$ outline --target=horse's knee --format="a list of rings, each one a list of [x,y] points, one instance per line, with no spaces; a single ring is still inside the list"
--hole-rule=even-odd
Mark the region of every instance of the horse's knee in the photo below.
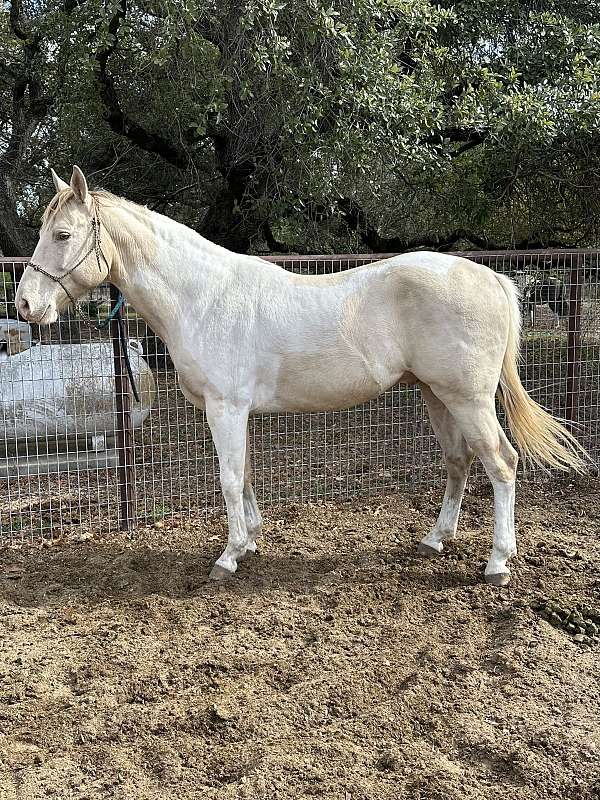
[[[243,477],[238,475],[235,471],[226,467],[221,469],[220,474],[220,480],[222,493],[226,503],[241,499],[243,488]]]

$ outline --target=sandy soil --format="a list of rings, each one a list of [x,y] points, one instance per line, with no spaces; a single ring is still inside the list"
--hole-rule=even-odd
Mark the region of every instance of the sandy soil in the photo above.
[[[246,562],[228,584],[212,584],[205,577],[224,540],[223,519],[193,522],[173,517],[134,534],[65,538],[51,546],[7,548],[0,555],[1,650],[0,671],[0,799],[9,800],[116,798],[120,800],[327,798],[334,800],[469,800],[477,798],[594,800],[600,797],[600,644],[593,640],[580,643],[542,619],[530,605],[545,594],[566,603],[600,605],[600,480],[521,489],[518,509],[520,556],[515,560],[513,584],[499,591],[480,582],[490,543],[491,498],[486,487],[474,484],[466,498],[460,537],[443,557],[430,561],[415,557],[416,543],[434,521],[441,492],[394,495],[374,501],[269,508],[260,555]]]

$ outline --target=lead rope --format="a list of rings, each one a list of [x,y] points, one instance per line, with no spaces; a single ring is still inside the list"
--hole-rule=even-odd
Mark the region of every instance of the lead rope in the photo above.
[[[117,318],[117,323],[122,352],[123,352],[125,362],[132,391],[136,402],[140,403],[140,398],[134,378],[132,367],[130,361],[128,344],[126,340],[122,316],[120,314]]]
[[[123,294],[119,290],[117,301],[105,320],[99,323],[95,323],[90,319],[96,330],[101,330],[107,327],[112,321],[116,319],[121,349],[125,362],[132,391],[136,402],[140,403],[140,397],[134,377],[129,355],[129,349],[125,334],[123,318],[120,313],[125,301]]]
[[[92,220],[93,236],[94,240],[91,247],[78,262],[60,277],[52,275],[38,265],[31,261],[26,265],[54,282],[59,284],[69,299],[76,315],[87,322],[89,322],[99,331],[105,328],[116,318],[120,345],[125,362],[130,383],[136,402],[140,403],[140,398],[135,381],[129,355],[129,349],[125,335],[123,318],[120,312],[124,304],[124,297],[120,291],[115,306],[109,313],[107,319],[99,323],[93,321],[90,315],[85,315],[70,292],[63,284],[63,279],[73,273],[94,251],[99,270],[102,271],[102,260],[106,266],[108,278],[110,268],[101,246],[101,225],[97,200],[92,194],[93,216]]]

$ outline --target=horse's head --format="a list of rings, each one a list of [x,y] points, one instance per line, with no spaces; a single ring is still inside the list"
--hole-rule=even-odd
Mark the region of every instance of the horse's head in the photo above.
[[[106,239],[100,240],[101,233],[95,200],[89,191],[85,177],[79,167],[74,166],[70,185],[61,180],[52,169],[53,181],[57,192],[45,211],[39,239],[31,261],[26,268],[16,293],[15,304],[20,315],[27,321],[43,324],[49,324],[57,320],[58,315],[69,303],[74,302],[102,282],[110,271],[112,248]]]

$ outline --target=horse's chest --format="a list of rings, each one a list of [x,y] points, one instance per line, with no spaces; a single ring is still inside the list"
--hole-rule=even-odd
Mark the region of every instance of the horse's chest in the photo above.
[[[248,382],[248,371],[250,363],[249,357],[244,357],[241,348],[223,347],[206,348],[204,342],[193,348],[180,348],[172,358],[178,374],[179,385],[186,398],[199,407],[204,408],[204,400],[207,395],[222,396],[245,386]]]
[[[213,374],[214,370],[209,363],[205,365],[201,352],[197,351],[191,352],[181,349],[172,356],[177,373],[179,385],[185,397],[199,407],[204,407],[204,398],[212,386],[219,382],[218,377]]]
[[[191,373],[184,370],[177,369],[178,380],[179,386],[186,399],[199,408],[204,408],[205,404],[204,400],[206,393],[207,382],[197,372]]]

